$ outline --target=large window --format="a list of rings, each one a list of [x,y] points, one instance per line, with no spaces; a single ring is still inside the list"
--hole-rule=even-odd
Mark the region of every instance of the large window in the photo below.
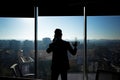
[[[76,55],[74,56],[72,56],[72,55],[68,53],[70,66],[70,69],[68,73],[68,79],[74,78],[74,79],[78,80],[83,78],[83,50],[84,52],[83,47],[83,37],[84,33],[83,35],[84,29],[84,17],[82,16],[39,16],[38,19],[38,74],[39,78],[41,78],[45,80],[50,80],[51,74],[51,67],[52,53],[47,54],[46,49],[48,48],[49,44],[50,43],[51,43],[54,37],[54,32],[56,28],[60,28],[62,31],[62,35],[63,33],[62,39],[70,42],[71,44],[72,46],[72,44],[76,39],[78,42],[78,50]],[[59,75],[59,79],[61,78]]]
[[[0,20],[0,76],[11,76],[22,77],[26,75],[24,74],[33,73],[34,73],[33,63],[35,62],[33,60],[34,56],[34,44],[33,39],[34,41],[34,19],[32,18],[14,18],[10,17],[10,18],[1,17]]]
[[[89,16],[87,17],[88,19],[87,23],[88,31],[87,29],[88,37],[87,35],[88,39],[87,41],[88,45],[88,57],[87,55],[88,59],[88,71],[91,72],[96,72],[98,70],[110,71],[115,72],[120,72],[120,64],[119,66],[120,62],[120,31],[119,31],[120,29],[119,24],[120,26],[119,20],[120,22],[120,16]]]
[[[1,17],[0,20],[0,76],[5,76],[28,77],[28,76],[33,78],[34,74],[34,69],[35,51],[34,47],[35,31],[35,27],[34,18],[5,18]],[[84,17],[82,16],[40,16],[38,17],[37,38],[37,65],[37,74],[39,75],[36,77],[45,80],[50,80],[51,76],[51,67],[52,53],[49,54],[45,52],[49,45],[52,41],[54,37],[54,31],[57,27],[61,29],[63,34],[62,39],[68,41],[72,44],[73,42],[77,40],[78,44],[78,49],[77,53],[74,57],[68,53],[69,61],[70,65],[70,69],[68,72],[68,79],[82,80],[83,78],[84,65],[83,61],[84,55]],[[120,72],[120,33],[120,29],[119,24],[120,26],[119,20],[120,22],[120,16],[86,16],[87,18],[87,66],[88,80],[95,80],[95,75],[97,70],[111,71],[114,72]],[[60,80],[60,76],[59,79]]]

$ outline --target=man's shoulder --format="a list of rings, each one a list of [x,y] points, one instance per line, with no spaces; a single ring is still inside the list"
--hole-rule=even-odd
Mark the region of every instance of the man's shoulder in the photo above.
[[[69,41],[62,40],[65,44],[69,44]]]

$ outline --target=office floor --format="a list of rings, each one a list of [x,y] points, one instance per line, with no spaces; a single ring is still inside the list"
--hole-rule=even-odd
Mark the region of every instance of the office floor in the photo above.
[[[83,80],[83,73],[69,73],[68,76],[68,80]],[[88,73],[88,80],[95,80],[96,74],[97,73]],[[62,80],[61,79],[60,75],[58,80]]]

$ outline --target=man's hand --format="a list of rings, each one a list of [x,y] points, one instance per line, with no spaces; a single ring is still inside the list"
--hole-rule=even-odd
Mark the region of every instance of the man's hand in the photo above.
[[[77,47],[78,43],[76,40],[73,44],[74,47]]]

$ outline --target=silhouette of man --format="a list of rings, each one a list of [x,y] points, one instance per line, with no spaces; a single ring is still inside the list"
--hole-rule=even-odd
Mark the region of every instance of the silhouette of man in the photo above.
[[[69,66],[69,62],[67,52],[68,51],[73,55],[75,55],[77,51],[77,42],[76,42],[73,44],[74,48],[71,46],[69,42],[62,40],[62,30],[60,29],[56,29],[55,32],[54,38],[52,43],[50,43],[48,49],[46,50],[48,53],[53,52],[52,57],[52,59],[51,72],[52,70],[51,75],[51,80],[58,80],[58,76],[61,75],[61,79],[63,80],[67,80],[67,71],[68,71],[70,67]]]

